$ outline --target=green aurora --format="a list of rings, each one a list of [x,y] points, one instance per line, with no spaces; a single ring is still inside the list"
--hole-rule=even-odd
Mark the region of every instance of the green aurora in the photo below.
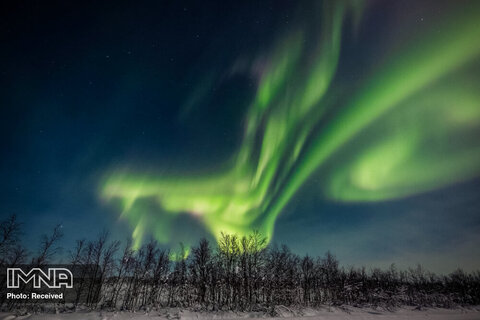
[[[164,176],[127,168],[115,168],[107,174],[101,188],[103,199],[119,201],[122,218],[127,220],[133,229],[134,246],[138,248],[146,235],[152,234],[160,243],[168,243],[172,220],[182,214],[195,216],[217,239],[223,231],[244,236],[256,228],[271,241],[276,219],[284,207],[307,180],[314,175],[320,175],[318,190],[319,197],[342,202],[386,201],[425,192],[469,179],[480,173],[480,141],[472,138],[480,130],[480,82],[474,71],[478,66],[480,54],[480,12],[478,3],[469,9],[450,14],[448,19],[432,25],[402,47],[387,51],[381,61],[358,86],[352,89],[346,84],[333,84],[341,54],[342,35],[356,32],[367,15],[368,7],[359,1],[332,1],[319,8],[322,21],[320,29],[299,28],[281,38],[268,54],[268,64],[261,74],[255,96],[247,112],[243,139],[238,149],[223,169],[210,174],[183,176]],[[305,39],[316,45],[307,47]],[[337,100],[340,90],[343,97]]]

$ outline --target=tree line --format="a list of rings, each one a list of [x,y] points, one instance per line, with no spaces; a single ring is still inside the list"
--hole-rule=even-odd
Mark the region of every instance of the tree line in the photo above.
[[[187,253],[187,249],[182,245],[175,251],[164,249],[154,239],[135,251],[130,240],[123,244],[116,240],[110,241],[107,232],[102,232],[94,241],[78,240],[73,249],[69,251],[68,264],[80,266],[91,266],[95,281],[76,284],[77,298],[73,305],[83,304],[93,309],[130,310],[175,307],[205,310],[272,311],[277,306],[308,306],[313,307],[325,305],[381,306],[387,308],[394,308],[405,305],[425,307],[430,306],[451,308],[460,305],[480,305],[480,271],[466,273],[460,269],[448,275],[437,275],[419,266],[400,271],[393,265],[386,270],[375,268],[368,270],[364,267],[341,267],[335,256],[328,251],[323,257],[300,256],[292,252],[287,246],[267,245],[267,239],[255,230],[250,235],[242,237],[232,234],[223,234],[215,244],[203,238]],[[21,225],[14,216],[0,223],[0,266],[13,266],[27,262],[40,266],[55,262],[62,234],[60,226],[55,227],[51,234],[42,238],[40,249],[36,255],[30,256],[20,243]],[[19,306],[3,299],[0,304],[11,309]]]

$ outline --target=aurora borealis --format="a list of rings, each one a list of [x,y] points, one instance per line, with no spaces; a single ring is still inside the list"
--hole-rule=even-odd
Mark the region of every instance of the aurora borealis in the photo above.
[[[201,176],[168,178],[125,172],[114,173],[105,183],[103,194],[107,197],[120,197],[123,214],[134,227],[133,237],[139,245],[144,233],[150,231],[161,241],[165,228],[169,228],[168,220],[144,221],[144,208],[134,208],[138,198],[153,198],[170,215],[189,213],[199,217],[215,237],[219,236],[221,232],[236,233],[242,236],[256,229],[272,239],[276,217],[306,179],[334,153],[363,130],[371,130],[372,141],[358,152],[357,158],[334,169],[330,182],[325,183],[326,195],[340,201],[365,201],[386,200],[430,190],[465,179],[480,171],[480,143],[460,147],[448,144],[448,137],[480,127],[479,88],[461,81],[468,76],[461,71],[455,77],[461,84],[437,85],[443,78],[474,61],[480,53],[478,13],[453,18],[438,32],[441,36],[428,34],[389,57],[380,70],[373,73],[356,95],[321,128],[314,128],[328,109],[333,109],[324,100],[333,78],[339,58],[342,29],[347,14],[360,15],[361,2],[326,2],[321,18],[322,22],[312,53],[301,47],[303,37],[313,37],[299,32],[283,38],[267,59],[270,63],[261,73],[256,95],[248,111],[244,139],[229,168],[224,173]],[[396,120],[408,117],[397,129]],[[379,131],[384,133],[383,138],[375,138]],[[288,85],[291,78],[296,80],[294,85]]]
[[[3,55],[18,62],[4,67],[4,75],[13,77],[3,91],[3,105],[10,105],[4,127],[9,137],[5,150],[14,150],[3,161],[23,173],[16,177],[2,168],[2,179],[8,182],[3,211],[14,211],[31,219],[64,220],[75,233],[89,233],[101,226],[112,227],[117,238],[132,237],[136,248],[152,237],[163,245],[190,244],[199,235],[216,238],[223,232],[245,235],[257,229],[273,243],[295,239],[294,248],[307,251],[333,243],[340,255],[355,251],[351,262],[373,261],[377,243],[386,242],[382,250],[390,253],[376,260],[443,261],[451,251],[463,252],[466,266],[478,266],[479,260],[470,258],[480,227],[479,203],[480,145],[480,4],[474,1],[425,1],[399,3],[375,1],[344,0],[294,3],[278,1],[232,5],[212,2],[202,7],[198,3],[152,4],[134,10],[126,5],[112,10],[94,4],[76,14],[63,32],[55,22],[35,31],[33,26],[53,12],[26,13],[31,22],[25,30],[14,23],[7,38],[13,45]],[[433,229],[417,230],[415,226],[426,217],[436,218]],[[37,53],[14,54],[30,40],[39,48]],[[381,230],[400,223],[403,231],[384,236]],[[466,212],[450,230],[452,214]],[[458,235],[466,224],[471,230],[460,240]],[[92,20],[90,28],[83,29],[85,16]],[[303,231],[317,241],[305,239]],[[418,241],[431,244],[426,249]]]

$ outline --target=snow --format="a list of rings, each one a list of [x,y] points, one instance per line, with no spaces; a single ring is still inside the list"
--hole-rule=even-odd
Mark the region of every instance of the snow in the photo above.
[[[374,320],[378,319],[397,320],[476,320],[480,319],[480,307],[465,309],[429,309],[420,311],[410,308],[402,308],[393,312],[366,308],[355,308],[341,309],[335,308],[313,309],[303,309],[299,311],[293,311],[287,308],[280,310],[276,309],[278,316],[274,317],[270,317],[259,313],[246,313],[220,312],[212,313],[170,309],[147,313],[143,312],[103,312],[99,311],[91,312],[82,312],[55,314],[38,314],[18,316],[7,313],[0,313],[0,320],[18,320],[22,319],[37,320],[140,320],[184,319],[186,320],[201,319],[224,319],[231,320],[253,318],[259,318],[267,320],[283,319],[296,320]]]

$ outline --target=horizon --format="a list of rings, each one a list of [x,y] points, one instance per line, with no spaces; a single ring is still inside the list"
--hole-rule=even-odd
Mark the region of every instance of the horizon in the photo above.
[[[79,242],[83,242],[83,249],[87,248],[89,244],[93,245],[104,235],[106,242],[106,248],[117,243],[117,248],[113,256],[114,259],[119,259],[123,251],[129,248],[135,257],[142,250],[146,250],[148,245],[154,245],[159,252],[156,254],[163,252],[167,254],[172,268],[180,261],[192,259],[192,249],[198,249],[201,242],[205,239],[209,245],[212,252],[217,253],[222,252],[222,245],[215,240],[212,241],[204,237],[198,239],[195,243],[186,246],[181,242],[171,246],[164,246],[152,237],[143,243],[141,247],[134,249],[130,238],[122,240],[112,238],[109,230],[105,229],[95,237],[91,238],[83,238],[77,239],[69,247],[63,244],[64,236],[61,224],[57,224],[54,229],[58,228],[59,236],[53,243],[49,250],[53,251],[50,258],[46,261],[47,265],[71,264],[76,252]],[[404,265],[396,263],[395,261],[385,264],[376,265],[370,262],[370,266],[360,265],[346,265],[339,259],[335,253],[328,249],[322,254],[313,255],[307,252],[302,254],[294,251],[287,244],[271,242],[263,235],[256,230],[252,230],[252,232],[241,237],[235,234],[222,233],[222,240],[226,237],[234,238],[239,247],[239,254],[242,254],[241,241],[245,238],[249,238],[255,236],[259,237],[261,244],[265,240],[265,244],[261,246],[260,251],[264,252],[268,255],[272,251],[281,251],[285,248],[295,257],[301,260],[306,257],[310,257],[316,262],[323,260],[329,256],[338,262],[339,270],[346,271],[353,269],[358,271],[364,269],[366,270],[367,274],[372,274],[376,270],[387,271],[394,270],[397,272],[413,272],[420,269],[426,274],[432,274],[439,277],[445,277],[461,271],[469,275],[480,274],[480,269],[466,270],[459,266],[452,270],[447,272],[436,272],[429,269],[420,263],[409,265]],[[20,262],[21,265],[28,265],[37,260],[38,255],[42,251],[45,237],[52,237],[53,232],[43,234],[38,242],[40,246],[36,249],[29,248],[23,241],[23,231],[24,223],[12,216],[8,220],[0,221],[3,226],[6,221],[15,220],[18,227],[14,233],[13,237],[14,241],[7,246],[12,247],[17,247],[26,249],[24,261]],[[177,256],[183,252],[184,258],[178,259]]]

